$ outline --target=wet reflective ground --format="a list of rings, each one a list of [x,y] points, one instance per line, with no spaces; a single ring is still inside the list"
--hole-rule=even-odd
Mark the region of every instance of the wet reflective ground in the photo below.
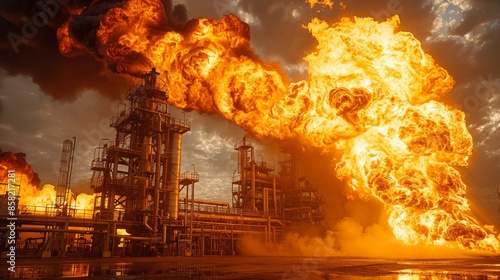
[[[209,256],[205,257],[129,258],[95,259],[21,259],[17,260],[15,273],[8,272],[5,262],[1,262],[1,269],[0,278],[7,279],[237,279],[294,279],[298,280],[333,279],[481,279],[500,279],[500,257],[492,257],[461,259],[403,260],[391,260],[356,258],[322,258],[282,257]]]

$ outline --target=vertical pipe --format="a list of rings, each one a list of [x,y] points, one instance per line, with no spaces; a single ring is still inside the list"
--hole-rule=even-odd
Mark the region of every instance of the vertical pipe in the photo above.
[[[291,175],[293,189],[297,189],[299,186],[299,181],[300,173],[296,155],[291,154],[290,159],[291,157],[291,161],[292,177]]]
[[[109,248],[110,236],[115,233],[113,233],[111,232],[112,228],[111,224],[109,222],[107,225],[107,231],[105,235],[105,240],[103,246],[103,251],[109,251]]]
[[[188,209],[189,193],[189,186],[187,185],[185,186],[184,186],[186,190],[186,196],[184,204],[185,220],[184,226],[185,224],[186,228],[188,224]]]
[[[158,232],[158,224],[159,210],[160,190],[159,192],[160,186],[160,179],[161,157],[161,146],[162,142],[161,125],[161,119],[159,115],[159,131],[157,135],[156,142],[156,157],[155,162],[154,185],[155,183],[154,190],[153,224],[153,232],[156,233]]]
[[[117,153],[115,153],[113,157],[113,163],[115,167],[117,167],[119,162],[119,158]],[[116,180],[117,178],[118,170],[117,168],[113,168],[112,173],[112,180]]]
[[[273,176],[273,195],[274,209],[274,213],[277,214],[277,209],[276,192],[276,178],[277,177]]]
[[[109,219],[114,219],[114,204],[115,192],[115,188],[110,188],[109,192],[108,193],[109,198],[108,199],[108,204],[106,218]]]
[[[263,207],[264,213],[267,215],[269,213],[269,209],[268,204],[269,203],[268,198],[269,189],[268,188],[264,188],[263,191],[263,205],[264,203]]]
[[[111,249],[110,256],[114,256],[115,252],[115,248],[120,242],[120,238],[111,237],[113,238],[111,238],[112,244]],[[117,242],[119,243],[116,243]]]
[[[69,226],[69,222],[67,219],[64,224],[64,230],[66,231],[61,232],[59,236],[60,236],[61,239],[59,243],[59,256],[61,257],[65,257],[66,255],[66,251],[67,235],[67,231]]]
[[[254,149],[255,148],[251,147],[251,190],[252,208],[254,210],[256,210],[256,190],[255,179],[256,175],[255,164],[254,153]]]
[[[273,239],[273,243],[277,242],[276,241],[276,228],[274,227],[272,227]]]
[[[282,219],[285,219],[284,203],[284,199],[283,184],[281,185],[282,189],[281,187],[280,198],[280,207]]]
[[[45,245],[47,241],[47,233],[45,230],[43,233],[43,243],[41,244]],[[47,225],[45,225],[45,228],[47,228]],[[7,242],[7,239],[4,240]]]
[[[190,224],[190,242],[191,250],[193,247],[193,228],[194,210],[194,188],[195,184],[193,179],[192,185],[191,198],[191,207]],[[186,188],[188,187],[187,185]]]
[[[172,184],[172,190],[169,194],[168,207],[168,213],[170,218],[176,220],[178,217],[178,211],[179,189],[180,163],[181,161],[181,152],[182,136],[180,133],[172,132],[170,134],[170,142],[169,177],[170,184]]]
[[[145,172],[146,173],[150,171],[150,164],[149,160],[151,153],[151,144],[152,136],[144,136],[142,144],[142,151],[139,166],[139,171],[141,178],[139,178],[139,191],[138,198],[139,210],[143,211],[147,211],[147,190],[149,187],[149,180],[146,176]]]
[[[171,157],[167,151],[168,149],[169,151],[170,144],[169,146],[170,140],[169,142],[170,136],[170,132],[166,131],[163,136],[164,138],[164,153],[167,155],[164,160],[163,167],[162,187],[165,189],[169,189],[168,180],[168,172],[170,171],[169,166],[169,161],[170,157]],[[164,202],[163,206],[164,214],[168,215],[169,217],[168,206],[168,202],[169,194],[165,192],[164,193]]]
[[[239,171],[241,176],[240,177],[241,186],[240,199],[243,198],[242,205],[239,205],[243,207],[248,207],[247,202],[248,204],[248,195],[246,187],[247,187],[246,180],[246,165],[247,161],[246,154],[246,138],[243,138],[243,144],[239,149],[239,161],[240,159],[239,166],[240,170]]]
[[[233,228],[231,228],[231,255],[234,255],[234,241]]]
[[[271,238],[271,220],[269,214],[267,217],[267,226],[266,230],[267,230],[268,242],[270,242]]]
[[[201,250],[200,254],[201,252],[200,256],[204,256],[205,241],[204,234],[203,226],[201,226],[201,241],[200,252]]]
[[[71,181],[73,165],[74,160],[74,156],[76,145],[76,137],[71,138],[73,139],[71,152],[70,159],[69,171],[68,184],[68,190],[71,186]]]
[[[167,228],[166,224],[163,225],[162,234],[162,243],[165,244],[166,244],[167,238],[167,233],[166,235],[167,229]]]
[[[265,232],[265,242],[268,243],[269,239],[268,232],[268,228],[267,224],[264,228]]]

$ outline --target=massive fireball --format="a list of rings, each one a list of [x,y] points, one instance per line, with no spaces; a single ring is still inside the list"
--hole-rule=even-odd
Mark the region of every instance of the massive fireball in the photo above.
[[[130,0],[110,7],[100,16],[94,45],[85,44],[72,36],[72,31],[86,17],[92,17],[92,7],[74,13],[69,22],[61,27],[58,34],[62,54],[72,56],[87,52],[104,61],[115,72],[138,76],[143,75],[153,66],[166,75],[170,103],[180,108],[205,112],[216,112],[257,135],[282,139],[298,138],[310,145],[329,149],[334,147],[344,153],[336,168],[337,175],[361,194],[371,194],[386,205],[390,225],[396,237],[407,243],[420,243],[478,250],[498,251],[499,242],[491,230],[482,227],[465,213],[470,209],[464,193],[466,188],[456,167],[465,166],[472,151],[472,139],[466,128],[463,113],[435,100],[449,92],[454,84],[452,77],[422,50],[420,42],[409,32],[396,32],[400,19],[396,16],[381,23],[369,18],[342,19],[339,23],[330,24],[316,18],[306,26],[318,43],[316,49],[306,57],[309,76],[307,80],[290,83],[273,66],[260,62],[249,46],[249,26],[230,14],[219,20],[201,18],[190,21],[182,31],[164,28],[166,17],[161,3],[156,0]],[[308,1],[312,5],[318,2],[325,3],[330,1]]]

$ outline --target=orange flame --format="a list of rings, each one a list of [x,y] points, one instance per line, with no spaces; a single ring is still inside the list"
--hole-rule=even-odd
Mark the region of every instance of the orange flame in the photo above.
[[[50,184],[45,184],[42,188],[38,188],[30,184],[24,184],[22,183],[19,189],[19,199],[18,204],[20,208],[26,207],[26,209],[30,210],[30,214],[40,215],[44,215],[44,207],[46,214],[53,215],[57,214],[57,209],[55,209],[56,195],[56,187]],[[73,192],[70,190],[67,195],[66,203],[68,204],[69,215],[80,218],[84,217],[89,218],[94,208],[94,203],[95,195],[82,193],[77,195],[75,201]]]
[[[44,208],[49,212],[54,208],[56,197],[56,193],[55,186],[46,183],[42,188],[37,187],[32,181],[34,174],[30,164],[22,157],[8,152],[0,154],[0,182],[5,183],[5,191],[9,183],[15,185],[16,194],[19,198],[17,205],[20,210],[24,207],[30,210],[31,214],[43,214],[45,213]],[[93,211],[94,205],[94,199],[95,195],[90,195],[83,193],[76,196],[76,201],[72,199],[73,194],[70,190],[66,201],[71,202],[70,209],[75,209],[74,214],[78,217],[83,215],[83,210],[87,211],[86,216],[90,216],[90,211]],[[7,180],[8,170],[15,170],[15,182],[10,182]]]
[[[333,8],[334,2],[330,0],[306,0],[306,4],[307,2],[310,6],[312,8],[316,5],[328,6],[331,10]]]
[[[466,128],[463,113],[434,100],[449,92],[455,86],[452,77],[422,50],[420,42],[409,32],[395,32],[400,23],[398,15],[381,24],[370,18],[343,19],[334,25],[315,18],[306,26],[318,43],[317,48],[304,58],[309,64],[309,77],[307,81],[288,83],[275,67],[260,62],[251,49],[249,42],[249,27],[234,16],[224,16],[221,20],[199,19],[190,21],[182,33],[157,29],[163,19],[159,12],[160,1],[130,0],[124,6],[112,8],[101,20],[96,49],[100,50],[110,67],[117,72],[135,75],[143,74],[154,65],[162,73],[168,72],[166,83],[169,89],[169,102],[179,108],[209,112],[217,112],[257,135],[282,139],[297,138],[310,145],[343,151],[343,156],[336,168],[337,174],[361,195],[372,195],[386,205],[390,225],[396,237],[408,243],[419,243],[477,250],[498,250],[499,242],[489,227],[480,227],[476,221],[464,213],[470,209],[464,194],[466,188],[455,166],[465,166],[472,151],[472,139]],[[66,44],[63,35],[60,39],[60,47],[65,50]]]

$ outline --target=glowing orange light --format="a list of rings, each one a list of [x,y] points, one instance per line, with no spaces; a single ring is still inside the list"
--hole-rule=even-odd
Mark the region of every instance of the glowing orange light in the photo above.
[[[170,103],[180,108],[218,113],[258,136],[279,138],[298,139],[310,145],[343,151],[343,155],[336,167],[337,176],[344,180],[361,196],[373,196],[385,204],[390,224],[396,237],[408,243],[419,243],[477,250],[498,250],[499,243],[491,228],[479,226],[477,222],[465,213],[470,209],[465,196],[466,185],[461,181],[457,166],[466,166],[472,151],[472,139],[466,127],[463,113],[436,101],[454,87],[454,81],[447,71],[435,63],[434,59],[422,50],[420,42],[409,32],[396,32],[400,22],[398,15],[380,24],[370,18],[343,19],[334,25],[318,19],[311,21],[306,27],[318,43],[316,49],[306,56],[309,76],[307,80],[289,83],[274,66],[261,63],[249,46],[249,26],[230,14],[219,20],[201,18],[191,21],[182,33],[158,28],[163,20],[161,2],[154,0],[131,0],[121,7],[112,8],[101,18],[98,32],[99,49],[110,67],[117,72],[138,76],[143,75],[153,66],[166,76]],[[330,2],[309,0],[309,4]],[[67,45],[66,41],[60,40],[61,45]]]

